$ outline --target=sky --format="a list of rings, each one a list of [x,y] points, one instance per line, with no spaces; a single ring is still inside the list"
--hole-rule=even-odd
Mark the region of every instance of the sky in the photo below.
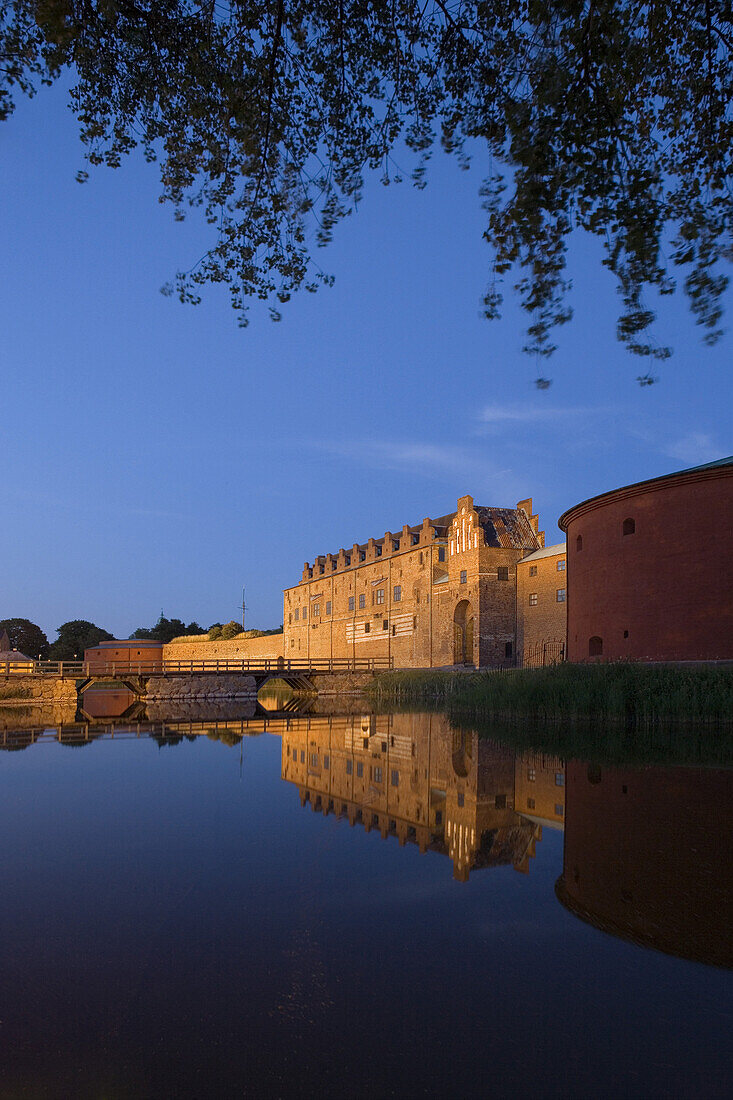
[[[359,211],[336,229],[335,241],[316,258],[335,278],[335,287],[294,297],[273,324],[264,305],[253,304],[249,329],[241,330],[223,287],[206,288],[202,305],[190,308],[158,293],[162,285],[201,256],[209,237],[195,214],[181,225],[159,201],[157,168],[135,155],[119,169],[92,168],[87,185],[74,180],[84,154],[61,87],[24,102],[0,129],[3,180],[0,231],[2,249],[0,435],[2,449],[0,618],[29,617],[53,639],[61,622],[87,618],[122,638],[164,614],[207,625],[237,617],[245,585],[248,627],[271,628],[282,622],[282,589],[299,581],[304,561],[453,510],[459,496],[469,493],[478,504],[511,507],[531,496],[548,544],[561,540],[556,520],[566,508],[596,493],[733,453],[732,335],[708,350],[681,297],[661,299],[655,336],[674,347],[674,358],[654,369],[660,383],[641,389],[635,380],[649,364],[625,351],[614,335],[619,302],[597,242],[579,235],[572,240],[569,271],[576,319],[558,332],[559,350],[541,372],[554,380],[547,391],[536,390],[536,363],[522,352],[525,318],[509,294],[502,321],[486,322],[479,313],[491,261],[478,194],[482,164],[467,172],[436,151],[426,190],[369,181]]]

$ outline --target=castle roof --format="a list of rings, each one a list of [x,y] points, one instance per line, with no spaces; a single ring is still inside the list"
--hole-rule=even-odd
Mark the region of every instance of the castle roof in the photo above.
[[[493,548],[533,550],[541,545],[541,540],[531,519],[523,507],[503,508],[473,505],[473,509],[483,530],[486,546]],[[355,549],[363,553],[372,545],[382,548],[392,539],[398,541],[405,533],[418,540],[426,525],[434,530],[436,538],[446,538],[450,536],[454,520],[459,513],[455,510],[445,515],[427,519],[421,524],[406,527],[392,533],[355,545]],[[337,558],[338,554],[317,556],[316,562]]]
[[[517,508],[512,509],[477,506],[473,506],[484,532],[486,545],[490,547],[509,549],[520,549],[538,546],[537,535],[525,511]]]
[[[548,547],[541,548],[528,554],[522,559],[522,563],[548,557],[553,557],[561,554],[565,554],[567,550],[567,545],[564,541]]]

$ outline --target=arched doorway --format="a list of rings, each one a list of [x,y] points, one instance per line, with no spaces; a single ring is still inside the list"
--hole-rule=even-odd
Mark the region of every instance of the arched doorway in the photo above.
[[[474,615],[471,603],[464,599],[457,605],[454,615],[454,664],[473,664],[473,649]]]
[[[467,778],[472,766],[473,744],[473,735],[465,731],[456,729],[453,733],[452,742],[452,763],[455,774],[460,778]]]

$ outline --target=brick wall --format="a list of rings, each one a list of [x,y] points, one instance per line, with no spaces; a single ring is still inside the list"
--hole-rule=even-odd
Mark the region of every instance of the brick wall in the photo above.
[[[276,634],[257,638],[233,639],[222,641],[208,641],[205,636],[192,636],[188,639],[177,639],[163,646],[163,661],[241,660],[249,658],[277,658],[283,655],[283,634]]]
[[[516,567],[520,559],[543,543],[536,516],[531,516],[531,500],[520,502],[530,509],[517,509],[526,530],[525,547],[488,546],[472,497],[459,498],[456,512],[435,522],[426,517],[420,527],[405,526],[399,534],[386,532],[384,538],[316,558],[312,566],[306,563],[300,583],[284,590],[284,656],[299,659],[338,657],[388,657],[396,667],[436,667],[464,663],[489,667],[513,658],[516,651]]]
[[[516,607],[517,625],[517,650],[520,660],[526,665],[542,664],[542,651],[545,643],[556,643],[547,650],[554,657],[566,640],[567,618],[567,590],[566,549],[563,543],[528,556],[517,565]],[[564,594],[565,600],[558,600],[558,593]]]

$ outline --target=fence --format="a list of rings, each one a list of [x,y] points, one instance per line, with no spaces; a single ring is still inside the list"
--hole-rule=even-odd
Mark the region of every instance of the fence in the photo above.
[[[31,675],[81,679],[92,677],[103,677],[164,675],[181,675],[205,673],[270,673],[277,674],[319,672],[374,672],[393,668],[393,657],[349,658],[286,659],[280,658],[227,659],[203,661],[117,661],[113,662],[93,661],[39,661],[15,664],[8,662],[0,664],[0,677],[23,676]]]
[[[566,652],[565,642],[557,641],[545,641],[532,646],[525,648],[522,659],[518,663],[518,667],[529,668],[545,667],[561,663],[565,660]]]

